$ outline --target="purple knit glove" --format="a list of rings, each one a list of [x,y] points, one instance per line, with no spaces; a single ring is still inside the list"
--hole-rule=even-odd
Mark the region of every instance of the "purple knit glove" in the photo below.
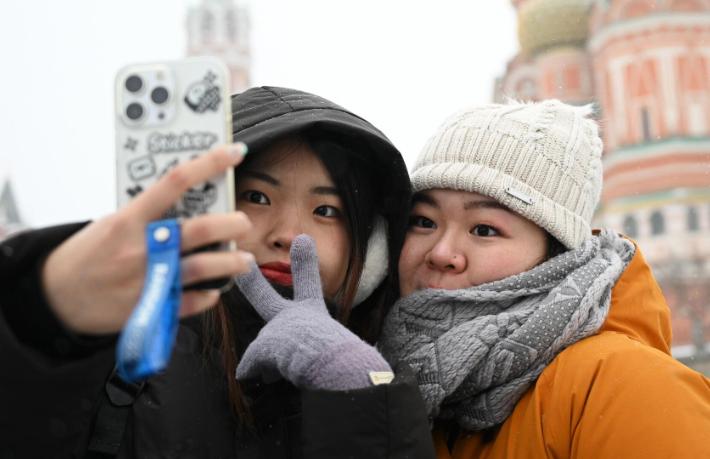
[[[307,235],[299,235],[293,241],[290,252],[294,290],[294,300],[285,299],[277,293],[254,264],[250,272],[235,278],[236,285],[266,322],[256,338],[247,348],[236,370],[237,379],[245,379],[260,376],[268,381],[278,374],[300,388],[335,390],[348,390],[372,386],[371,372],[392,372],[390,366],[378,352],[329,315],[323,298],[315,242]]]

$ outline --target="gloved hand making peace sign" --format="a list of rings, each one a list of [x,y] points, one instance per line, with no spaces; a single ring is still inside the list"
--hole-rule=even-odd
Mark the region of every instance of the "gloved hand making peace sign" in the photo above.
[[[247,348],[237,368],[236,375],[239,380],[261,376],[267,380],[278,374],[300,388],[335,390],[347,390],[371,386],[381,372],[391,373],[391,368],[382,356],[372,347],[330,316],[323,297],[317,255],[314,241],[308,235],[299,235],[293,241],[290,251],[293,278],[294,300],[285,299],[275,291],[254,263],[250,272],[239,276],[235,280],[237,286],[259,314],[267,322],[256,338]]]

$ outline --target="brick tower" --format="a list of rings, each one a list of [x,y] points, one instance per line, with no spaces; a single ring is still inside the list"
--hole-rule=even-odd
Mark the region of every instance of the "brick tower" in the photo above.
[[[203,0],[196,6],[189,9],[187,17],[188,43],[187,55],[212,55],[221,58],[229,68],[231,76],[231,92],[240,92],[250,87],[250,23],[248,11],[245,6],[230,0]]]

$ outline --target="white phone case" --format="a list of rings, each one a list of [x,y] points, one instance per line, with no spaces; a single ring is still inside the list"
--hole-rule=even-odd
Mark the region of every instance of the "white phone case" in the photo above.
[[[175,166],[216,146],[231,142],[231,110],[228,72],[222,61],[212,57],[195,57],[177,61],[128,65],[118,71],[115,82],[115,108],[117,199],[120,208]],[[192,188],[185,193],[180,201],[164,215],[165,218],[186,217],[215,212],[226,212],[234,210],[234,187],[233,172],[230,168],[227,173]]]

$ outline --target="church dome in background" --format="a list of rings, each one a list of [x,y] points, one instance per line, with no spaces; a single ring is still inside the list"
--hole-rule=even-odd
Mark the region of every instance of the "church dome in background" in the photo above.
[[[520,5],[518,12],[518,34],[521,50],[524,54],[533,55],[552,47],[561,46],[583,47],[588,37],[588,28],[591,5],[590,0],[530,0]]]

